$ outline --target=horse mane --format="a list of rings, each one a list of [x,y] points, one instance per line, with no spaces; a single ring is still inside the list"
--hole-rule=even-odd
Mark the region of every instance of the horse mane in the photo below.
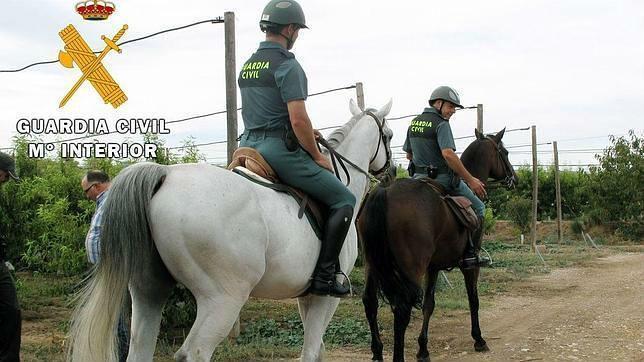
[[[362,119],[364,115],[364,112],[359,114],[355,115],[345,124],[341,127],[335,130],[328,136],[327,140],[329,144],[332,148],[337,148],[345,139],[360,119]],[[376,112],[376,109],[369,108],[368,111]]]

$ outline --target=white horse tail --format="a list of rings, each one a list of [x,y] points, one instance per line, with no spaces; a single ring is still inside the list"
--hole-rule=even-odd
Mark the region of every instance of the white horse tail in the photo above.
[[[99,263],[92,271],[88,281],[77,297],[78,303],[73,315],[70,329],[68,359],[75,361],[117,361],[117,328],[119,317],[126,300],[128,284],[130,280],[148,265],[155,250],[148,222],[150,200],[162,184],[168,172],[167,166],[150,163],[140,163],[126,168],[115,178],[104,205],[103,224],[101,234],[100,257]]]

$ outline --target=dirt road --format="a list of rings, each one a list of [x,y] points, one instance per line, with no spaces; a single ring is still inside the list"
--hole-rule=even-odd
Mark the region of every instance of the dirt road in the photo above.
[[[644,361],[644,253],[633,254],[621,254],[599,259],[587,267],[555,270],[546,276],[529,279],[513,289],[512,296],[500,296],[492,301],[492,305],[483,308],[481,314],[481,324],[484,337],[491,351],[477,354],[473,349],[473,342],[469,336],[469,319],[466,313],[454,313],[443,319],[432,319],[430,326],[434,332],[430,338],[432,361]],[[351,361],[370,360],[372,354],[366,350],[328,352],[327,361]],[[406,359],[414,362],[417,349],[415,342],[420,326],[420,320],[414,320],[408,329]],[[385,359],[391,360],[392,345],[387,345]]]

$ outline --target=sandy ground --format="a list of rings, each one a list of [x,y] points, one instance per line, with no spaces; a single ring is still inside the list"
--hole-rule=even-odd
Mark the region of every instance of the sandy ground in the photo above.
[[[483,335],[489,347],[490,352],[480,353],[474,352],[473,342],[469,336],[469,314],[461,312],[450,314],[441,320],[433,318],[430,324],[430,352],[433,361],[644,361],[644,253],[632,254],[622,254],[599,259],[588,267],[555,270],[546,276],[528,279],[512,290],[513,296],[498,296],[489,307],[483,307],[480,316]],[[326,360],[335,361],[368,361],[372,357],[369,350],[335,350],[327,353]],[[406,356],[407,361],[414,361],[417,348],[415,343],[422,321],[413,319],[408,330]],[[392,346],[385,345],[385,360],[391,360]]]

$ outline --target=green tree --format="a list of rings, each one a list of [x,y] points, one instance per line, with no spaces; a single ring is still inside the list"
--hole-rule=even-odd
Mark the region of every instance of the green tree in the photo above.
[[[611,144],[602,154],[597,156],[599,166],[590,168],[590,181],[588,187],[588,194],[590,201],[590,206],[604,220],[618,231],[628,237],[639,240],[644,236],[644,194],[643,190],[644,180],[644,138],[631,130],[627,136],[610,138]]]

